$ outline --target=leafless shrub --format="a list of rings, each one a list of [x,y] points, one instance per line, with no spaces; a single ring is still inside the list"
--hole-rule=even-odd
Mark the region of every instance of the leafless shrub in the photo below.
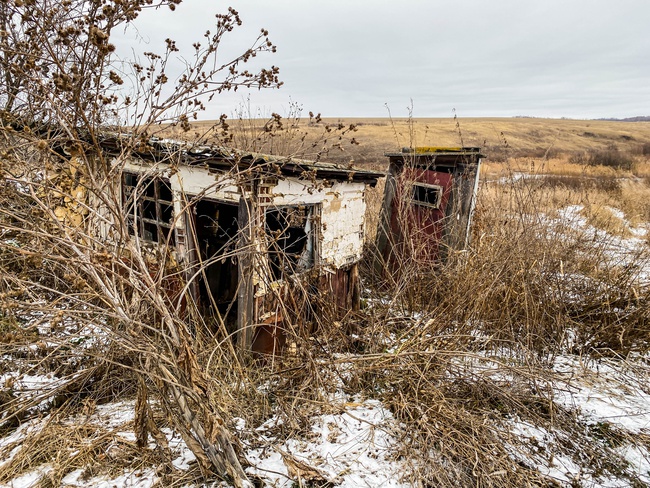
[[[221,476],[240,486],[248,485],[239,443],[261,442],[249,428],[237,438],[231,434],[234,416],[255,427],[274,414],[286,420],[279,435],[289,438],[307,430],[313,414],[343,407],[330,400],[334,394],[382,398],[403,425],[401,455],[411,459],[411,480],[434,486],[535,486],[547,482],[535,469],[516,458],[509,447],[513,435],[498,428],[517,415],[548,426],[569,423],[570,414],[553,404],[551,362],[562,350],[618,355],[649,350],[648,287],[638,279],[639,267],[611,264],[607,240],[551,221],[551,212],[543,214],[559,185],[520,180],[484,186],[477,212],[472,247],[463,253],[446,250],[447,260],[430,266],[417,231],[411,234],[395,257],[398,276],[367,276],[366,308],[336,320],[328,314],[328,303],[309,296],[309,280],[295,282],[281,294],[287,344],[285,355],[252,360],[237,353],[224,318],[215,312],[212,323],[197,311],[186,293],[186,272],[200,274],[205,268],[185,270],[165,246],[150,248],[133,236],[133,225],[125,217],[123,197],[110,182],[119,181],[125,160],[170,122],[185,133],[192,131],[193,110],[173,117],[168,113],[200,98],[240,85],[277,86],[277,68],[266,69],[251,77],[236,68],[257,52],[272,50],[263,31],[256,48],[223,67],[183,80],[168,93],[167,61],[177,48],[171,40],[164,55],[147,55],[147,66],[133,65],[137,97],[126,100],[105,94],[125,79],[110,70],[110,32],[152,2],[121,2],[111,23],[100,14],[99,5],[80,2],[46,12],[44,2],[24,15],[23,2],[2,3],[3,78],[16,80],[2,88],[3,113],[0,201],[0,331],[3,366],[27,375],[53,375],[55,383],[22,391],[11,377],[0,391],[1,431],[12,432],[22,423],[47,414],[55,416],[128,393],[137,396],[136,442],[121,446],[126,455],[104,469],[126,466],[138,455],[154,466],[167,463],[159,431],[163,419],[153,411],[159,407],[198,458],[201,481]],[[88,465],[97,452],[106,452],[106,436],[79,426],[61,426],[53,422],[27,441],[19,456],[0,470],[0,481],[42,463],[53,452],[73,453],[78,439],[96,435],[76,455],[60,457],[49,482],[56,485],[68,471]],[[284,151],[284,118],[273,116],[265,126],[246,129],[238,136],[254,150]],[[115,120],[126,106],[129,131],[112,162],[105,157],[100,140],[108,120]],[[201,73],[224,35],[241,21],[232,10],[218,19],[218,33],[199,48],[195,73]],[[75,83],[73,67],[80,58],[100,74]],[[321,150],[289,128],[297,152]],[[245,186],[251,175],[233,169],[214,185],[233,180]],[[224,118],[211,136],[233,142]],[[95,230],[110,223],[111,239],[99,239]],[[151,437],[163,448],[161,452],[144,449]],[[46,50],[50,38],[60,39],[55,50]],[[45,30],[32,37],[40,16]],[[221,73],[226,76],[215,85],[203,86]],[[258,134],[278,133],[270,142]],[[354,131],[348,125],[333,137]],[[588,452],[597,458],[601,443]],[[632,263],[649,259],[643,252]],[[566,451],[577,447],[567,440]]]
[[[611,145],[607,148],[602,150],[592,150],[585,152],[578,152],[570,156],[569,163],[587,166],[602,166],[620,170],[630,171],[632,168],[634,161],[633,157],[629,154],[621,152],[616,145]]]
[[[643,156],[649,156],[650,154],[650,143],[644,143],[642,147],[642,151]]]
[[[248,71],[241,67],[258,54],[275,50],[264,28],[248,50],[231,60],[215,62],[217,48],[227,34],[243,23],[234,9],[217,16],[215,32],[206,34],[203,45],[197,43],[186,74],[171,83],[168,62],[179,50],[174,40],[167,40],[163,54],[144,53],[145,62],[131,62],[130,94],[118,89],[128,80],[122,69],[116,69],[111,32],[132,22],[143,8],[155,5],[175,6],[179,1],[134,1],[105,4],[80,0],[53,6],[46,2],[4,2],[0,9],[2,59],[0,95],[4,108],[0,133],[3,155],[0,223],[1,308],[8,335],[16,338],[8,351],[23,372],[57,375],[58,381],[34,394],[14,397],[3,403],[2,428],[7,429],[40,412],[39,403],[49,410],[90,395],[103,400],[136,385],[146,406],[150,395],[156,397],[199,460],[204,476],[212,474],[230,479],[237,486],[250,486],[235,450],[235,443],[219,410],[219,386],[206,376],[206,369],[198,363],[195,336],[181,310],[183,273],[166,246],[154,251],[130,236],[132,228],[125,215],[119,184],[125,160],[134,152],[146,150],[149,135],[170,119],[186,130],[208,97],[238,87],[272,87],[280,85],[277,67]],[[148,434],[156,435],[147,407],[137,417],[138,444],[146,446]],[[33,334],[48,341],[34,351],[24,341]],[[107,138],[117,141],[111,161],[104,149]],[[223,347],[235,369],[241,360],[231,348]],[[134,378],[130,386],[116,381],[117,376]],[[108,229],[108,239],[101,237],[101,228]],[[245,180],[234,173],[225,177]]]

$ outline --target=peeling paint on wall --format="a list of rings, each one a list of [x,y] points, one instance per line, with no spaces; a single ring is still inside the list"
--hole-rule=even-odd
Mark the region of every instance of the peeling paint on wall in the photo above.
[[[273,334],[278,333],[279,324],[297,312],[286,313],[287,304],[310,300],[313,293],[333,295],[334,308],[353,309],[359,304],[359,278],[356,263],[362,258],[366,206],[364,197],[367,186],[376,184],[381,173],[328,164],[294,160],[280,161],[275,166],[277,173],[243,170],[238,174],[247,179],[240,181],[228,170],[243,161],[225,164],[218,157],[206,164],[171,166],[163,159],[153,163],[147,154],[143,159],[134,158],[120,163],[126,178],[123,184],[127,191],[125,210],[131,209],[130,221],[140,225],[132,225],[130,232],[154,245],[166,242],[175,246],[175,255],[187,268],[188,289],[195,301],[207,311],[219,311],[220,319],[232,325],[236,318],[237,341],[245,348],[255,343],[254,333],[262,324]],[[248,162],[254,166],[258,155]]]

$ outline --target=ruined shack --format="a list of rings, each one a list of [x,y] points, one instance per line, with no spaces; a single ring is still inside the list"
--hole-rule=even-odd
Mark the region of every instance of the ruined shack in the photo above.
[[[143,149],[120,158],[122,203],[131,235],[152,246],[173,246],[177,260],[185,269],[184,286],[199,311],[207,315],[218,315],[241,348],[274,353],[284,344],[282,330],[301,315],[317,313],[315,302],[327,303],[330,310],[358,308],[359,301],[359,279],[358,266],[364,243],[365,189],[376,184],[382,173],[333,164],[234,151],[220,147],[187,145],[174,141],[150,140]],[[119,141],[106,140],[103,144],[106,151],[119,151]]]
[[[476,200],[482,155],[477,147],[417,147],[404,149],[400,152],[385,154],[389,159],[389,173],[387,177],[383,204],[377,236],[378,257],[377,266],[384,272],[399,272],[401,259],[406,256],[418,263],[431,265],[444,260],[450,251],[464,249],[469,243],[471,222]]]

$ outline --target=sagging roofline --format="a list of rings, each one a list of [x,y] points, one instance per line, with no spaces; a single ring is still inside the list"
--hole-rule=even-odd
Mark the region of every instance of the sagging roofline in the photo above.
[[[159,163],[172,162],[190,166],[198,166],[210,169],[229,170],[235,167],[244,170],[254,167],[259,167],[273,173],[289,176],[303,176],[342,181],[361,182],[374,187],[379,179],[387,175],[383,172],[357,168],[350,165],[344,165],[314,161],[242,151],[221,146],[209,145],[197,145],[175,140],[153,138],[130,150],[130,155],[143,160]],[[103,138],[100,142],[102,149],[110,154],[120,154],[127,147],[125,143],[128,136],[120,135],[114,135]]]

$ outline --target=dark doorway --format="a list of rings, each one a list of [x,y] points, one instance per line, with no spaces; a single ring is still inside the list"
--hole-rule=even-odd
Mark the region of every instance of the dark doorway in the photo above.
[[[235,258],[238,228],[237,218],[239,206],[231,204],[206,200],[201,200],[194,205],[195,225],[198,250],[203,271],[199,274],[199,294],[200,306],[205,314],[214,314],[217,309],[229,329],[234,328],[237,316],[238,267]]]

